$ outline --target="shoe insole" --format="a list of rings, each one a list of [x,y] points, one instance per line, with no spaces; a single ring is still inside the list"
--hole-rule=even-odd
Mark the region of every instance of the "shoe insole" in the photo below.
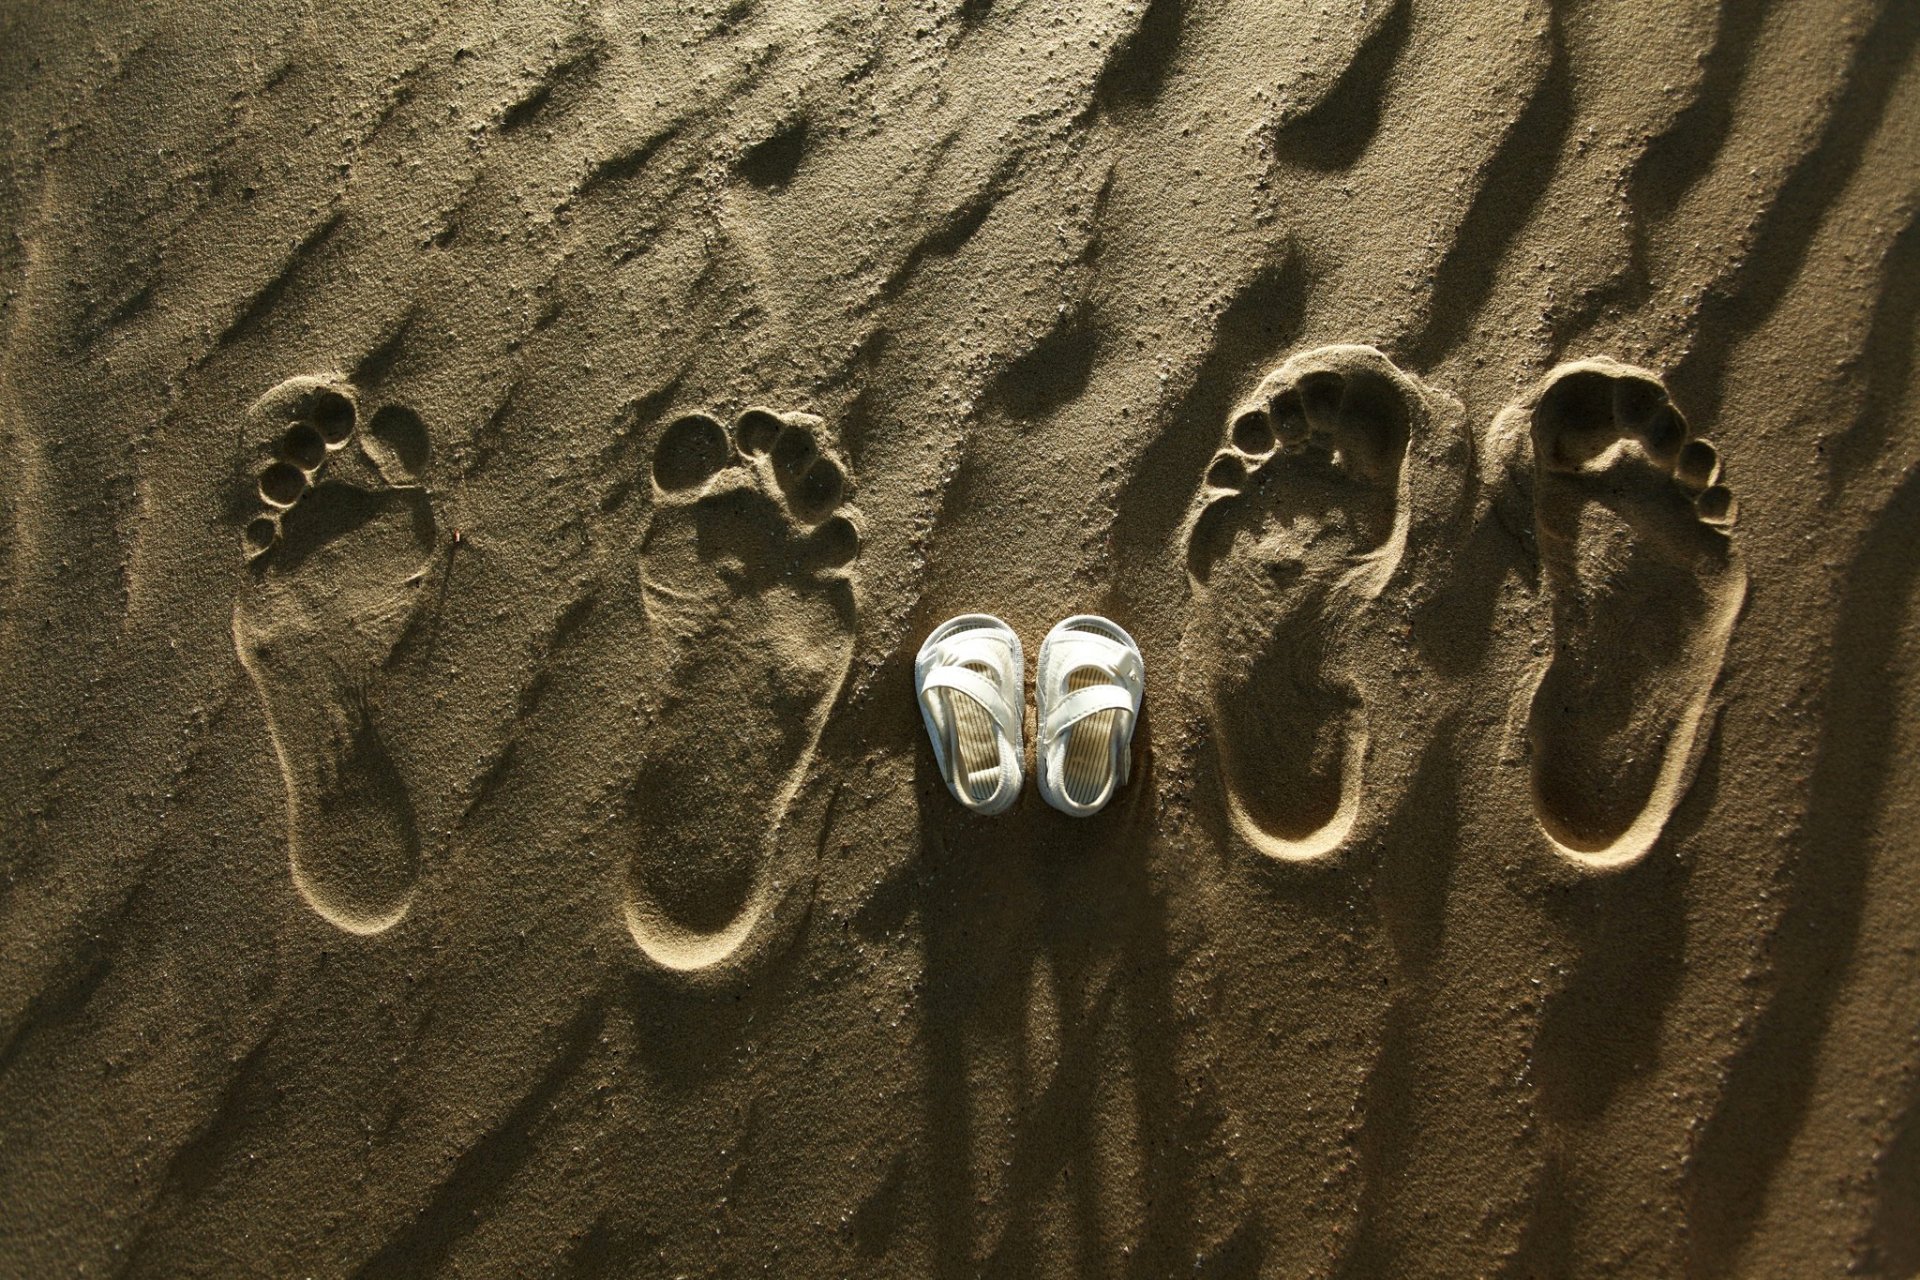
[[[964,693],[949,689],[942,691],[949,720],[953,727],[955,763],[962,786],[973,803],[980,804],[990,799],[1000,784],[1000,755],[993,718],[979,702]],[[996,672],[985,663],[967,663],[962,666],[990,682],[997,682]]]
[[[1078,721],[1069,731],[1060,778],[1061,791],[1076,804],[1091,804],[1100,800],[1114,769],[1113,738],[1118,731],[1119,709],[1110,709],[1095,712]],[[1118,684],[1107,673],[1091,667],[1076,670],[1068,678],[1068,692],[1103,684]]]

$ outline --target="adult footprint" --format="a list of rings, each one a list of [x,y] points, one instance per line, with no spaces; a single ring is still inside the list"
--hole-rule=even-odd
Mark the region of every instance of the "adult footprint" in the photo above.
[[[1228,814],[1235,831],[1263,855],[1292,863],[1323,859],[1350,841],[1363,811],[1363,791],[1383,734],[1412,736],[1411,728],[1375,706],[1377,686],[1392,683],[1404,654],[1404,616],[1383,606],[1383,594],[1406,574],[1412,532],[1426,526],[1420,514],[1449,507],[1465,470],[1459,404],[1408,375],[1369,346],[1332,346],[1298,354],[1268,376],[1231,418],[1228,443],[1213,457],[1188,527],[1187,558],[1195,611],[1187,636],[1189,670],[1199,673]],[[1414,460],[1431,474],[1416,478]]]
[[[797,890],[810,880],[813,841],[797,841],[783,827],[851,661],[857,610],[853,564],[861,544],[857,512],[846,504],[849,476],[816,416],[749,409],[728,430],[706,415],[681,416],[663,431],[652,463],[656,505],[638,552],[653,671],[634,806],[648,821],[625,878],[625,917],[635,943],[661,971],[698,981],[743,971],[796,921]]]
[[[247,570],[231,618],[236,650],[260,697],[285,783],[292,878],[299,893],[324,919],[353,934],[375,934],[401,920],[411,903],[419,871],[420,847],[413,808],[377,728],[381,676],[419,612],[436,546],[435,520],[420,477],[428,446],[424,426],[410,410],[390,404],[363,421],[356,388],[339,378],[301,377],[280,383],[250,408],[247,426],[261,456],[243,539]]]
[[[1533,692],[1528,717],[1532,792],[1537,819],[1564,854],[1590,866],[1616,868],[1644,857],[1684,793],[1706,708],[1745,595],[1746,574],[1731,535],[1737,503],[1721,480],[1718,453],[1708,441],[1693,436],[1658,376],[1605,358],[1561,365],[1496,421],[1496,437],[1530,453],[1535,522],[1552,617],[1553,653]]]

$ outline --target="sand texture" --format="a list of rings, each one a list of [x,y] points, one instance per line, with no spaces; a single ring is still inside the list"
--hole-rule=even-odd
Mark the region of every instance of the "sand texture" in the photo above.
[[[0,28],[0,1276],[1798,1277],[1920,1275],[1920,9],[1912,0],[737,0],[733,3],[4,0]],[[1028,785],[1007,813],[975,816],[948,795],[915,705],[913,658],[935,624],[975,611],[1007,619],[1032,655],[1062,617],[1104,614],[1139,639],[1148,680],[1127,787],[1095,818],[1058,814]]]

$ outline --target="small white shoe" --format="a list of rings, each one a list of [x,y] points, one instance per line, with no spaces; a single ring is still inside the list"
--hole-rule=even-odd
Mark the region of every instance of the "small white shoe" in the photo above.
[[[963,806],[983,815],[1001,814],[1015,802],[1023,785],[1024,655],[1019,638],[1005,622],[985,613],[954,617],[936,627],[921,647],[915,663],[916,693],[939,768],[952,794]]]
[[[1144,684],[1144,658],[1128,632],[1106,618],[1081,614],[1058,623],[1046,637],[1038,655],[1035,692],[1037,716],[1036,756],[1040,793],[1051,806],[1073,816],[1084,817],[1097,813],[1130,777],[1131,740],[1142,703]]]

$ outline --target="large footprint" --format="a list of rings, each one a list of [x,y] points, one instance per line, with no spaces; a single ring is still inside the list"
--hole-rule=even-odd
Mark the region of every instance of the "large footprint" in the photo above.
[[[1379,765],[1379,735],[1370,706],[1377,686],[1393,681],[1406,650],[1404,613],[1384,607],[1383,594],[1405,574],[1410,537],[1424,513],[1449,508],[1465,470],[1461,407],[1452,398],[1427,387],[1369,346],[1332,346],[1297,355],[1271,374],[1231,418],[1228,443],[1214,456],[1188,526],[1188,570],[1196,607],[1188,638],[1190,669],[1201,674],[1227,811],[1234,830],[1261,854],[1295,864],[1325,859],[1354,839],[1367,778]]]
[[[1527,468],[1545,585],[1551,600],[1553,653],[1532,694],[1527,719],[1534,809],[1541,826],[1562,852],[1579,863],[1603,868],[1629,865],[1647,854],[1683,794],[1695,758],[1701,724],[1745,595],[1746,573],[1730,533],[1737,511],[1713,445],[1692,435],[1657,375],[1604,358],[1561,365],[1496,420],[1495,435]]]
[[[640,951],[665,973],[697,979],[746,969],[790,924],[809,846],[782,829],[851,661],[856,617],[854,562],[861,542],[857,512],[846,503],[849,476],[815,416],[750,408],[729,431],[705,414],[682,416],[663,431],[654,460],[655,509],[638,551],[653,680],[643,714],[644,755],[635,795],[651,824],[633,853],[625,886],[625,919]]]
[[[437,546],[434,516],[420,477],[428,446],[424,426],[410,410],[390,404],[363,422],[356,389],[342,378],[300,377],[280,383],[252,406],[246,420],[262,462],[255,476],[255,512],[244,528],[245,577],[233,610],[232,631],[239,659],[257,688],[285,782],[292,879],[299,893],[324,919],[353,934],[374,934],[397,924],[412,903],[420,865],[420,844],[412,806],[376,726],[381,674],[419,613]]]

